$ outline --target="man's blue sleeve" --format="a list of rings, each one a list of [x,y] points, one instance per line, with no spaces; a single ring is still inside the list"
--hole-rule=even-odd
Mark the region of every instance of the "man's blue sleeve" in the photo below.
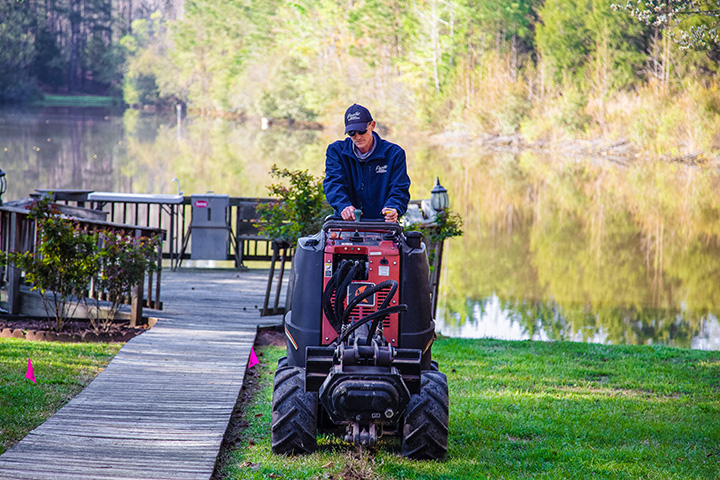
[[[408,205],[410,198],[409,190],[411,182],[407,173],[406,160],[406,156],[404,150],[397,146],[393,149],[391,162],[392,168],[390,178],[389,193],[384,206],[397,209],[399,216],[404,214],[407,210]]]
[[[323,186],[327,201],[335,210],[339,215],[346,207],[351,205],[345,173],[342,166],[339,153],[332,143],[327,149],[326,154],[325,177],[323,182]]]

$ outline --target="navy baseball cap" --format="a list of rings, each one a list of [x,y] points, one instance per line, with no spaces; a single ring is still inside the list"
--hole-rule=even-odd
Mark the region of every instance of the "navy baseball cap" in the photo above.
[[[345,133],[353,130],[358,131],[362,131],[367,129],[367,126],[373,119],[368,109],[358,104],[354,104],[346,110],[344,118],[345,126]]]

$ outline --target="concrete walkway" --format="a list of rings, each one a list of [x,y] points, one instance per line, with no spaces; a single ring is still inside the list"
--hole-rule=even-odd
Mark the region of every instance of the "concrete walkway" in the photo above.
[[[51,479],[55,480],[110,479],[209,479],[212,474],[223,437],[240,390],[257,326],[276,325],[282,321],[280,316],[260,317],[268,271],[182,270],[178,272],[163,271],[163,299],[165,311],[159,313],[161,320],[150,330],[128,342],[100,375],[91,384],[48,420],[0,457],[0,479]]]

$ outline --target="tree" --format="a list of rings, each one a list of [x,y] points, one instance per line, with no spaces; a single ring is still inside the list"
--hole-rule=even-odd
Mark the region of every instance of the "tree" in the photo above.
[[[613,8],[626,10],[634,17],[646,25],[654,27],[662,31],[667,31],[671,38],[684,48],[708,49],[720,45],[720,1],[706,0],[673,0],[669,1],[655,0],[636,0],[629,1],[624,5],[613,4]]]
[[[0,5],[0,56],[0,103],[9,102],[21,102],[29,100],[39,95],[33,70],[33,64],[36,54],[35,43],[35,29],[36,23],[31,8],[26,4],[10,1],[2,1]]]
[[[547,0],[538,13],[541,20],[536,33],[536,45],[547,72],[549,79],[560,85],[580,82],[584,86],[596,79],[595,84],[606,90],[622,88],[632,84],[645,56],[637,48],[643,44],[643,30],[635,23],[624,16],[613,12],[606,0]],[[598,80],[599,76],[606,78]]]

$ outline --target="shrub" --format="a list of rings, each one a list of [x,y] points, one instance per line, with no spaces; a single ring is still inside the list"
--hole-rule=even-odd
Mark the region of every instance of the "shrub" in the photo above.
[[[4,264],[11,263],[25,272],[25,279],[32,284],[32,290],[39,291],[48,318],[55,317],[54,330],[61,332],[66,319],[73,316],[81,300],[88,308],[87,289],[92,280],[97,291],[105,293],[111,304],[110,310],[102,314],[98,299],[94,299],[94,312],[87,308],[93,328],[97,331],[108,328],[109,324],[114,320],[120,305],[133,286],[139,284],[146,272],[155,269],[154,258],[159,239],[125,237],[109,230],[103,230],[98,233],[85,232],[71,220],[63,217],[54,209],[48,195],[32,205],[28,217],[37,221],[37,241],[34,252],[12,252],[1,255]]]
[[[47,316],[55,318],[55,330],[59,332],[63,327],[65,319],[71,317],[79,304],[72,298],[84,296],[88,284],[97,271],[96,253],[97,249],[96,237],[80,230],[68,219],[60,217],[59,212],[53,210],[49,197],[45,197],[33,204],[28,218],[35,219],[37,227],[37,241],[34,252],[12,252],[7,254],[4,259],[24,271],[26,280],[32,283],[32,289],[40,292]]]
[[[269,174],[276,178],[289,178],[290,187],[279,184],[273,184],[268,187],[270,194],[279,198],[278,202],[258,205],[259,218],[258,225],[260,233],[275,240],[284,241],[294,245],[300,237],[315,233],[321,228],[324,218],[333,212],[326,201],[321,179],[312,175],[307,171],[280,169],[274,164]]]
[[[98,292],[103,292],[112,306],[104,313],[99,307],[98,294],[93,300],[95,308],[93,314],[88,307],[93,328],[97,331],[102,330],[107,331],[110,325],[114,321],[120,306],[131,291],[132,287],[143,281],[146,271],[156,271],[154,256],[159,242],[158,238],[133,237],[116,233],[112,231],[105,230],[99,233],[99,246],[97,254],[97,273],[95,277],[95,286]],[[89,304],[89,299],[85,298],[85,305]]]

